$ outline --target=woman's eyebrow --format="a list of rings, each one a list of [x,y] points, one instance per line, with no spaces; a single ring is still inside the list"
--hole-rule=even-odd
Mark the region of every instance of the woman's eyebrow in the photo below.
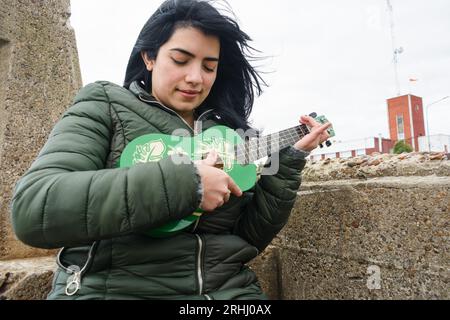
[[[195,58],[195,55],[192,53],[186,50],[179,48],[172,48],[174,49],[170,49],[170,51],[177,51],[184,54],[189,56],[193,58]],[[219,58],[211,57],[207,57],[203,60],[218,62],[219,60]]]

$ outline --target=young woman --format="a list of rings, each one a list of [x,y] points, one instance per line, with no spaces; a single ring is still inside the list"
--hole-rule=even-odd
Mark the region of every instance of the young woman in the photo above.
[[[139,36],[130,58],[123,88],[108,82],[98,82],[85,86],[75,98],[73,105],[56,125],[35,162],[17,184],[12,204],[12,222],[18,238],[26,244],[41,248],[63,248],[56,259],[59,264],[48,299],[266,299],[255,274],[245,265],[261,253],[287,222],[296,197],[306,154],[328,138],[326,130],[330,125],[320,125],[309,117],[301,117],[301,122],[312,128],[312,132],[289,148],[279,151],[280,166],[277,174],[262,177],[251,191],[243,192],[225,172],[216,168],[217,154],[212,151],[205,160],[194,163],[188,161],[176,164],[171,157],[126,168],[117,168],[116,164],[127,144],[139,136],[151,133],[171,134],[182,128],[194,135],[218,123],[234,129],[249,129],[248,119],[253,105],[254,91],[261,93],[262,80],[250,64],[246,55],[249,38],[232,19],[222,14],[206,1],[192,0],[167,0],[149,19]],[[196,225],[171,236],[158,238],[145,235],[146,231],[189,216],[199,207],[205,212]]]

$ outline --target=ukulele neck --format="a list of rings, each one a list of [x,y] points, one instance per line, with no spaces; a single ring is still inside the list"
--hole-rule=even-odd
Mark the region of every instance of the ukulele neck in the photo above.
[[[235,147],[236,157],[238,163],[244,165],[252,163],[295,144],[298,141],[311,132],[306,125],[300,125],[295,127],[283,130],[275,133],[250,140]]]

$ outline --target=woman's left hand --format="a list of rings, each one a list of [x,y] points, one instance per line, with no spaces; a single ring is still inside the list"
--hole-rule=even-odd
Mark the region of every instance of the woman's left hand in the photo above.
[[[332,125],[331,123],[321,124],[316,121],[312,117],[308,116],[301,116],[300,123],[307,125],[310,129],[310,133],[305,136],[294,145],[294,148],[305,151],[310,152],[317,148],[320,144],[326,141],[330,136],[327,131]]]

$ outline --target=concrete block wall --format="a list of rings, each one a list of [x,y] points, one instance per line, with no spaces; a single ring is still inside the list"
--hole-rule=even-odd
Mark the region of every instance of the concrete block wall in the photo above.
[[[253,262],[252,267],[258,272],[263,286],[272,298],[289,299],[450,299],[450,163],[444,154],[411,154],[398,156],[384,155],[346,160],[326,160],[310,164],[305,171],[303,184],[289,222],[268,250],[266,255]]]

